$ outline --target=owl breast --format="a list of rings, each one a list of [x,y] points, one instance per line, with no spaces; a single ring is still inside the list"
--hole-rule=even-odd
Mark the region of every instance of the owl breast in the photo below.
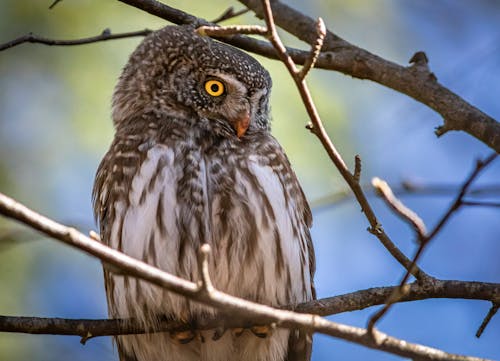
[[[126,197],[108,197],[112,189],[100,190],[101,201],[109,200],[113,221],[105,233],[110,246],[168,272],[195,282],[198,276],[197,251],[203,243],[211,244],[210,274],[215,287],[226,293],[269,305],[284,305],[297,303],[312,299],[312,283],[308,252],[309,229],[298,209],[306,207],[299,187],[286,159],[279,158],[283,151],[272,136],[266,135],[266,142],[247,146],[236,145],[223,141],[207,143],[206,139],[187,138],[166,142],[150,141],[139,144],[142,154],[133,166],[121,165],[117,160],[107,173],[119,173],[121,181],[114,184],[115,190],[126,189]],[[110,312],[113,317],[134,317],[151,324],[159,314],[191,321],[202,315],[216,313],[213,309],[188,300],[150,284],[125,275],[107,272],[107,289]],[[268,360],[270,350],[276,354],[276,360],[282,359],[287,347],[288,330],[280,330],[263,342],[252,334],[237,342],[248,349],[240,352],[239,359],[260,360],[254,356],[260,347],[263,353],[262,360]],[[138,355],[146,352],[141,336],[127,336],[135,340],[125,343],[130,352]],[[218,353],[235,353],[234,341],[223,339],[217,342]],[[164,347],[176,347],[161,339],[151,352],[165,353]],[[198,360],[202,348],[191,345]],[[144,354],[143,360],[156,359],[154,355]],[[208,360],[225,360],[221,358],[201,358]],[[228,354],[227,359],[234,359]]]

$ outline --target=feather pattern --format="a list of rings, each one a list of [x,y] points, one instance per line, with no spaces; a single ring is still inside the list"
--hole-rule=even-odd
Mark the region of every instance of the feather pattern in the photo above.
[[[137,79],[127,84],[127,67],[115,94],[114,118],[117,129],[114,140],[98,169],[93,194],[95,215],[100,225],[102,240],[110,246],[172,274],[193,281],[197,280],[196,254],[201,244],[209,243],[214,251],[209,267],[214,287],[230,294],[273,306],[295,304],[315,298],[313,282],[314,256],[309,230],[312,221],[310,210],[301,188],[285,154],[276,140],[270,135],[268,125],[261,120],[267,117],[267,92],[260,88],[252,94],[242,80],[233,80],[235,92],[246,97],[252,120],[244,137],[238,139],[227,121],[205,115],[205,110],[195,112],[164,97],[147,97],[148,106],[121,105],[123,89],[131,90]],[[116,337],[121,360],[218,361],[232,360],[257,361],[307,360],[310,353],[310,341],[307,335],[295,330],[276,329],[266,339],[259,338],[247,331],[238,337],[227,331],[220,340],[212,341],[210,331],[201,332],[201,337],[181,346],[167,334],[130,335]],[[146,324],[154,324],[162,316],[189,322],[206,316],[215,315],[216,310],[191,301],[105,266],[105,281],[110,317],[134,317]],[[148,57],[146,38],[146,50],[140,47],[133,56]],[[170,82],[162,72],[158,86]],[[137,78],[142,71],[133,65]],[[227,83],[231,82],[230,76],[225,74]],[[127,101],[136,102],[127,95]]]

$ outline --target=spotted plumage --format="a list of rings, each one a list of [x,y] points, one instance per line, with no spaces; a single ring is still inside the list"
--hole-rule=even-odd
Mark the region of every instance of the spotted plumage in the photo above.
[[[196,253],[203,243],[210,243],[213,251],[209,267],[214,286],[230,294],[273,306],[291,305],[313,299],[314,254],[310,236],[311,213],[301,188],[280,145],[270,134],[269,115],[270,76],[258,62],[241,51],[196,34],[193,28],[168,26],[149,35],[133,53],[120,78],[113,99],[113,119],[116,131],[114,139],[97,172],[94,188],[94,207],[104,243],[127,254],[185,279],[197,281]],[[224,333],[220,339],[212,340],[213,331],[203,331],[184,345],[165,333],[119,336],[116,341],[121,360],[152,361],[226,361],[230,360],[259,361],[309,360],[311,340],[303,331],[278,329],[262,338],[249,331]],[[105,266],[105,281],[110,317],[135,317],[146,324],[157,322],[160,316],[194,323],[199,318],[216,314],[214,310]]]

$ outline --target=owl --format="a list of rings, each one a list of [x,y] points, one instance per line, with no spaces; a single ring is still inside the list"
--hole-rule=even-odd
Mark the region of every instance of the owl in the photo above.
[[[120,77],[114,93],[112,114],[115,131],[114,140],[98,168],[93,193],[94,209],[103,242],[112,248],[189,281],[198,281],[197,252],[202,244],[209,243],[212,249],[209,271],[215,288],[229,294],[270,306],[292,305],[315,299],[313,277],[315,264],[310,232],[312,216],[303,192],[282,148],[270,132],[269,100],[272,81],[267,71],[254,59],[242,51],[198,34],[193,26],[168,26],[147,36],[132,54]],[[311,351],[311,338],[302,330],[264,328],[257,332],[252,329],[226,331],[216,341],[212,330],[196,331],[194,326],[191,335],[162,333],[117,336],[115,341],[121,361],[264,361],[309,360]],[[147,326],[165,318],[195,325],[197,320],[217,316],[219,311],[113,269],[104,266],[105,285],[110,318],[135,318]]]

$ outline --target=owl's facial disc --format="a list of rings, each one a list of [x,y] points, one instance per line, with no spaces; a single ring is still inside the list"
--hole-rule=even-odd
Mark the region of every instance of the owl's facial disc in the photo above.
[[[203,82],[203,92],[212,100],[210,108],[206,115],[210,118],[220,119],[221,118],[225,119],[234,130],[236,135],[239,139],[243,137],[250,126],[251,121],[252,107],[248,98],[248,92],[246,86],[232,75],[219,72],[210,72]]]

